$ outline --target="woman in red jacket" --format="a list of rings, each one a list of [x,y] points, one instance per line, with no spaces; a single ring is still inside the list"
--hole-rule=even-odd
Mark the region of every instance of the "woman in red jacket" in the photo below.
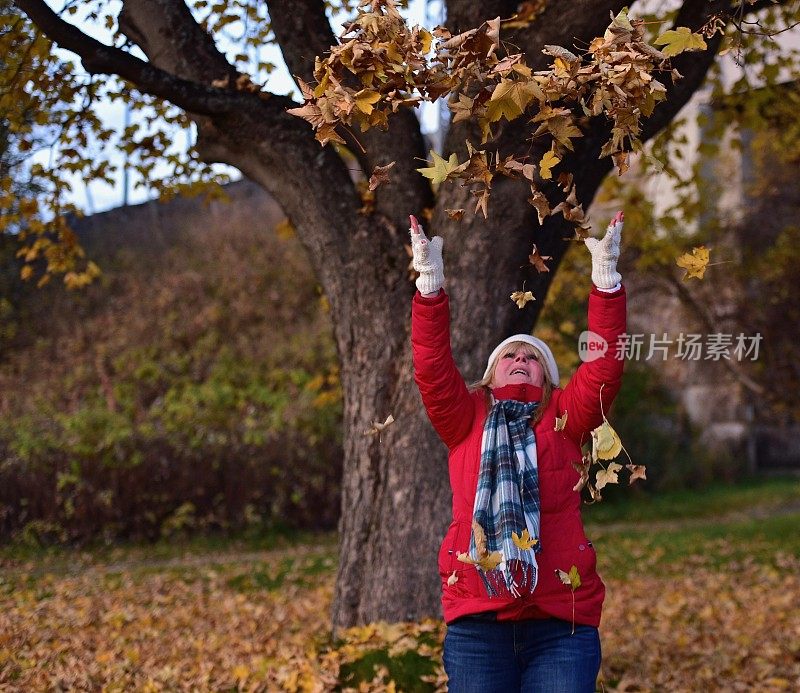
[[[581,364],[568,384],[561,390],[556,362],[546,343],[529,335],[515,335],[503,341],[490,355],[483,379],[468,389],[451,356],[449,332],[449,300],[443,289],[442,238],[427,239],[416,219],[410,216],[414,267],[420,274],[412,307],[412,336],[415,376],[429,419],[449,450],[449,473],[453,495],[452,522],[441,546],[438,559],[444,616],[448,626],[444,647],[444,662],[451,692],[523,691],[550,692],[594,691],[600,660],[599,624],[605,588],[597,573],[595,550],[584,532],[580,512],[579,473],[574,465],[581,461],[581,446],[601,422],[619,389],[624,361],[618,358],[619,338],[625,331],[625,292],[616,269],[624,214],[618,212],[601,240],[590,238],[585,241],[592,257],[592,288],[588,301],[588,328],[609,345],[603,354]],[[558,571],[569,572],[575,565],[581,582],[575,589],[561,581]]]

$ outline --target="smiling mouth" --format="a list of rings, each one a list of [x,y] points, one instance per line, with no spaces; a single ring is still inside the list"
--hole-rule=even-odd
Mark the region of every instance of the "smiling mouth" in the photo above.
[[[512,371],[510,375],[520,374],[526,376],[529,374],[525,371],[521,369],[516,369]]]

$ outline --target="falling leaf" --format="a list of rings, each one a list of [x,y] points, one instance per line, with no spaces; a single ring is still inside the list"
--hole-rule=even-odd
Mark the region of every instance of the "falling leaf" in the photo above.
[[[612,155],[612,159],[614,163],[618,170],[618,175],[624,174],[630,167],[629,163],[630,157],[629,152],[617,152]]]
[[[602,424],[596,428],[591,432],[592,440],[592,455],[595,460],[599,459],[608,460],[613,459],[619,455],[622,449],[621,441],[618,435],[610,425],[606,419]]]
[[[544,194],[538,190],[533,192],[533,195],[528,199],[528,203],[532,205],[536,209],[540,226],[544,223],[545,218],[550,215],[551,211],[549,204],[549,202]]]
[[[512,541],[517,547],[524,550],[528,550],[538,543],[537,539],[530,536],[527,528],[525,528],[519,536],[516,532],[512,532]]]
[[[692,32],[688,27],[679,27],[675,30],[670,30],[665,32],[652,42],[658,46],[664,46],[662,52],[669,58],[685,51],[704,50],[708,47],[701,34]]]
[[[499,564],[503,562],[503,554],[499,551],[493,551],[480,559],[477,564],[485,571],[489,571],[495,569]]]
[[[371,114],[373,110],[373,105],[381,99],[381,93],[368,89],[364,89],[355,94],[355,106],[363,113],[367,115]]]
[[[374,191],[379,185],[390,182],[388,172],[397,162],[393,161],[383,166],[377,166],[375,167],[369,180],[369,190]]]
[[[617,15],[612,18],[612,26],[621,30],[632,33],[634,29],[628,17],[628,8],[624,7]]]
[[[710,250],[704,246],[700,246],[692,249],[691,253],[686,253],[682,255],[677,259],[676,264],[680,267],[688,270],[682,279],[686,280],[692,278],[702,279],[709,263],[710,255]]]
[[[579,57],[567,49],[557,45],[548,45],[546,44],[542,50],[542,53],[560,59],[569,63],[579,61]]]
[[[486,115],[490,123],[495,122],[504,117],[508,120],[512,120],[522,115],[527,106],[541,91],[534,81],[502,79],[495,88],[486,106]]]
[[[480,558],[486,556],[488,552],[486,545],[486,538],[485,533],[481,525],[477,521],[473,520],[472,523],[472,531],[474,536],[477,554]]]
[[[458,581],[458,577],[456,573],[458,571],[454,570],[450,576],[448,577],[447,582],[448,586],[452,586],[453,585]]]
[[[488,214],[487,207],[490,194],[489,191],[489,187],[478,190],[474,190],[470,192],[478,198],[475,209],[475,215],[480,211],[483,213],[484,219],[488,219]]]
[[[554,431],[563,431],[565,428],[567,422],[568,412],[565,410],[562,417],[555,417],[555,424]]]
[[[464,209],[445,209],[445,212],[449,218],[454,220],[459,221],[463,218],[465,211]]]
[[[618,474],[622,467],[623,466],[615,462],[610,462],[607,468],[597,472],[596,479],[596,488],[600,490],[610,483],[614,484],[618,483]]]
[[[364,435],[378,435],[380,441],[380,434],[389,426],[395,421],[393,415],[390,414],[383,423],[373,421],[370,428],[364,432]]]
[[[551,260],[552,256],[541,256],[535,243],[532,250],[528,257],[530,264],[540,273],[550,271],[549,267],[545,264],[545,260]]]
[[[560,581],[565,585],[570,587],[574,591],[581,586],[581,579],[578,571],[577,566],[573,565],[570,569],[568,573],[562,570],[556,569],[555,572]]]
[[[626,464],[626,467],[631,473],[629,480],[629,484],[631,484],[637,479],[641,479],[646,480],[646,468],[644,465]]]
[[[551,169],[562,160],[552,150],[548,150],[541,159],[539,163],[540,174],[541,178],[547,180],[552,178],[552,174]]]
[[[452,153],[447,161],[435,152],[431,149],[430,153],[433,161],[433,165],[429,167],[415,169],[425,177],[430,179],[432,183],[441,183],[445,181],[450,173],[452,173],[459,165],[458,159],[456,153]]]
[[[514,291],[510,296],[511,300],[517,304],[518,308],[522,309],[529,301],[535,300],[535,299],[531,291],[521,292],[523,291]]]
[[[519,4],[516,13],[509,19],[503,21],[503,27],[506,29],[526,28],[540,13],[544,11],[546,4],[546,0],[529,0]]]
[[[492,570],[503,562],[503,557],[500,551],[493,551],[495,552],[488,553],[478,560],[473,559],[467,552],[457,553],[457,560],[461,562],[477,566],[486,571]]]
[[[585,455],[580,462],[573,462],[573,468],[580,474],[580,478],[573,488],[573,491],[580,492],[588,482],[589,478],[589,472],[592,462],[590,455]]]

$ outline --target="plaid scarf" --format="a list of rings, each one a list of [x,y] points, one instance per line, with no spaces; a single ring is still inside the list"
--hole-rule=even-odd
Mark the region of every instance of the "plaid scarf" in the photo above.
[[[540,505],[536,447],[534,431],[529,421],[539,402],[524,403],[512,400],[494,402],[484,425],[478,481],[473,513],[473,529],[469,549],[468,562],[475,564],[490,597],[497,596],[520,597],[523,591],[531,594],[537,585],[538,569],[535,553],[539,551]],[[485,537],[485,551],[480,552],[476,540],[476,529],[481,542],[480,529]],[[527,528],[529,538],[537,540],[531,548],[525,548],[523,533]]]

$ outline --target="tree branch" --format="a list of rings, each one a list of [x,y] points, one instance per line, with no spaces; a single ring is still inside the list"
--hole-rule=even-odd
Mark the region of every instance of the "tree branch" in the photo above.
[[[373,128],[358,136],[358,142],[353,134],[342,128],[340,133],[359,162],[365,176],[369,176],[375,166],[396,162],[391,173],[391,185],[377,191],[375,209],[396,224],[405,225],[405,216],[411,212],[418,212],[432,204],[433,197],[430,185],[415,171],[426,154],[418,121],[412,112],[404,109],[390,117],[388,132]],[[338,42],[329,23],[322,0],[269,0],[270,20],[285,61],[291,73],[313,84],[314,56],[323,56]],[[362,153],[360,145],[367,151]]]
[[[685,53],[672,58],[672,64],[684,77],[677,82],[667,80],[666,100],[657,106],[652,116],[643,123],[641,139],[645,143],[672,121],[706,79],[707,73],[715,59],[723,38],[719,33],[707,40],[707,47],[706,51]],[[712,14],[726,15],[732,4],[731,0],[706,0],[702,2],[695,0],[687,0],[681,8],[674,22],[675,27],[686,26],[695,31],[701,27]]]
[[[251,108],[260,98],[256,95],[243,92],[226,91],[175,76],[120,49],[103,44],[62,19],[43,2],[36,0],[17,0],[17,4],[43,32],[60,46],[77,54],[87,72],[94,74],[116,74],[132,83],[143,92],[165,99],[190,112],[203,115],[227,114],[246,106]]]
[[[570,50],[573,46],[584,49],[594,37],[602,36],[610,21],[610,13],[616,14],[625,6],[631,4],[629,0],[574,0],[570,2],[548,2],[543,12],[527,27],[512,33],[507,41],[519,47],[526,55],[526,63],[534,70],[544,69],[553,58],[540,52],[545,45],[560,45]]]
[[[499,16],[505,19],[511,17],[516,11],[520,3],[516,0],[488,0],[484,2],[475,2],[471,0],[450,0],[446,3],[447,7],[446,22],[448,28],[454,35],[479,26],[485,21]]]

